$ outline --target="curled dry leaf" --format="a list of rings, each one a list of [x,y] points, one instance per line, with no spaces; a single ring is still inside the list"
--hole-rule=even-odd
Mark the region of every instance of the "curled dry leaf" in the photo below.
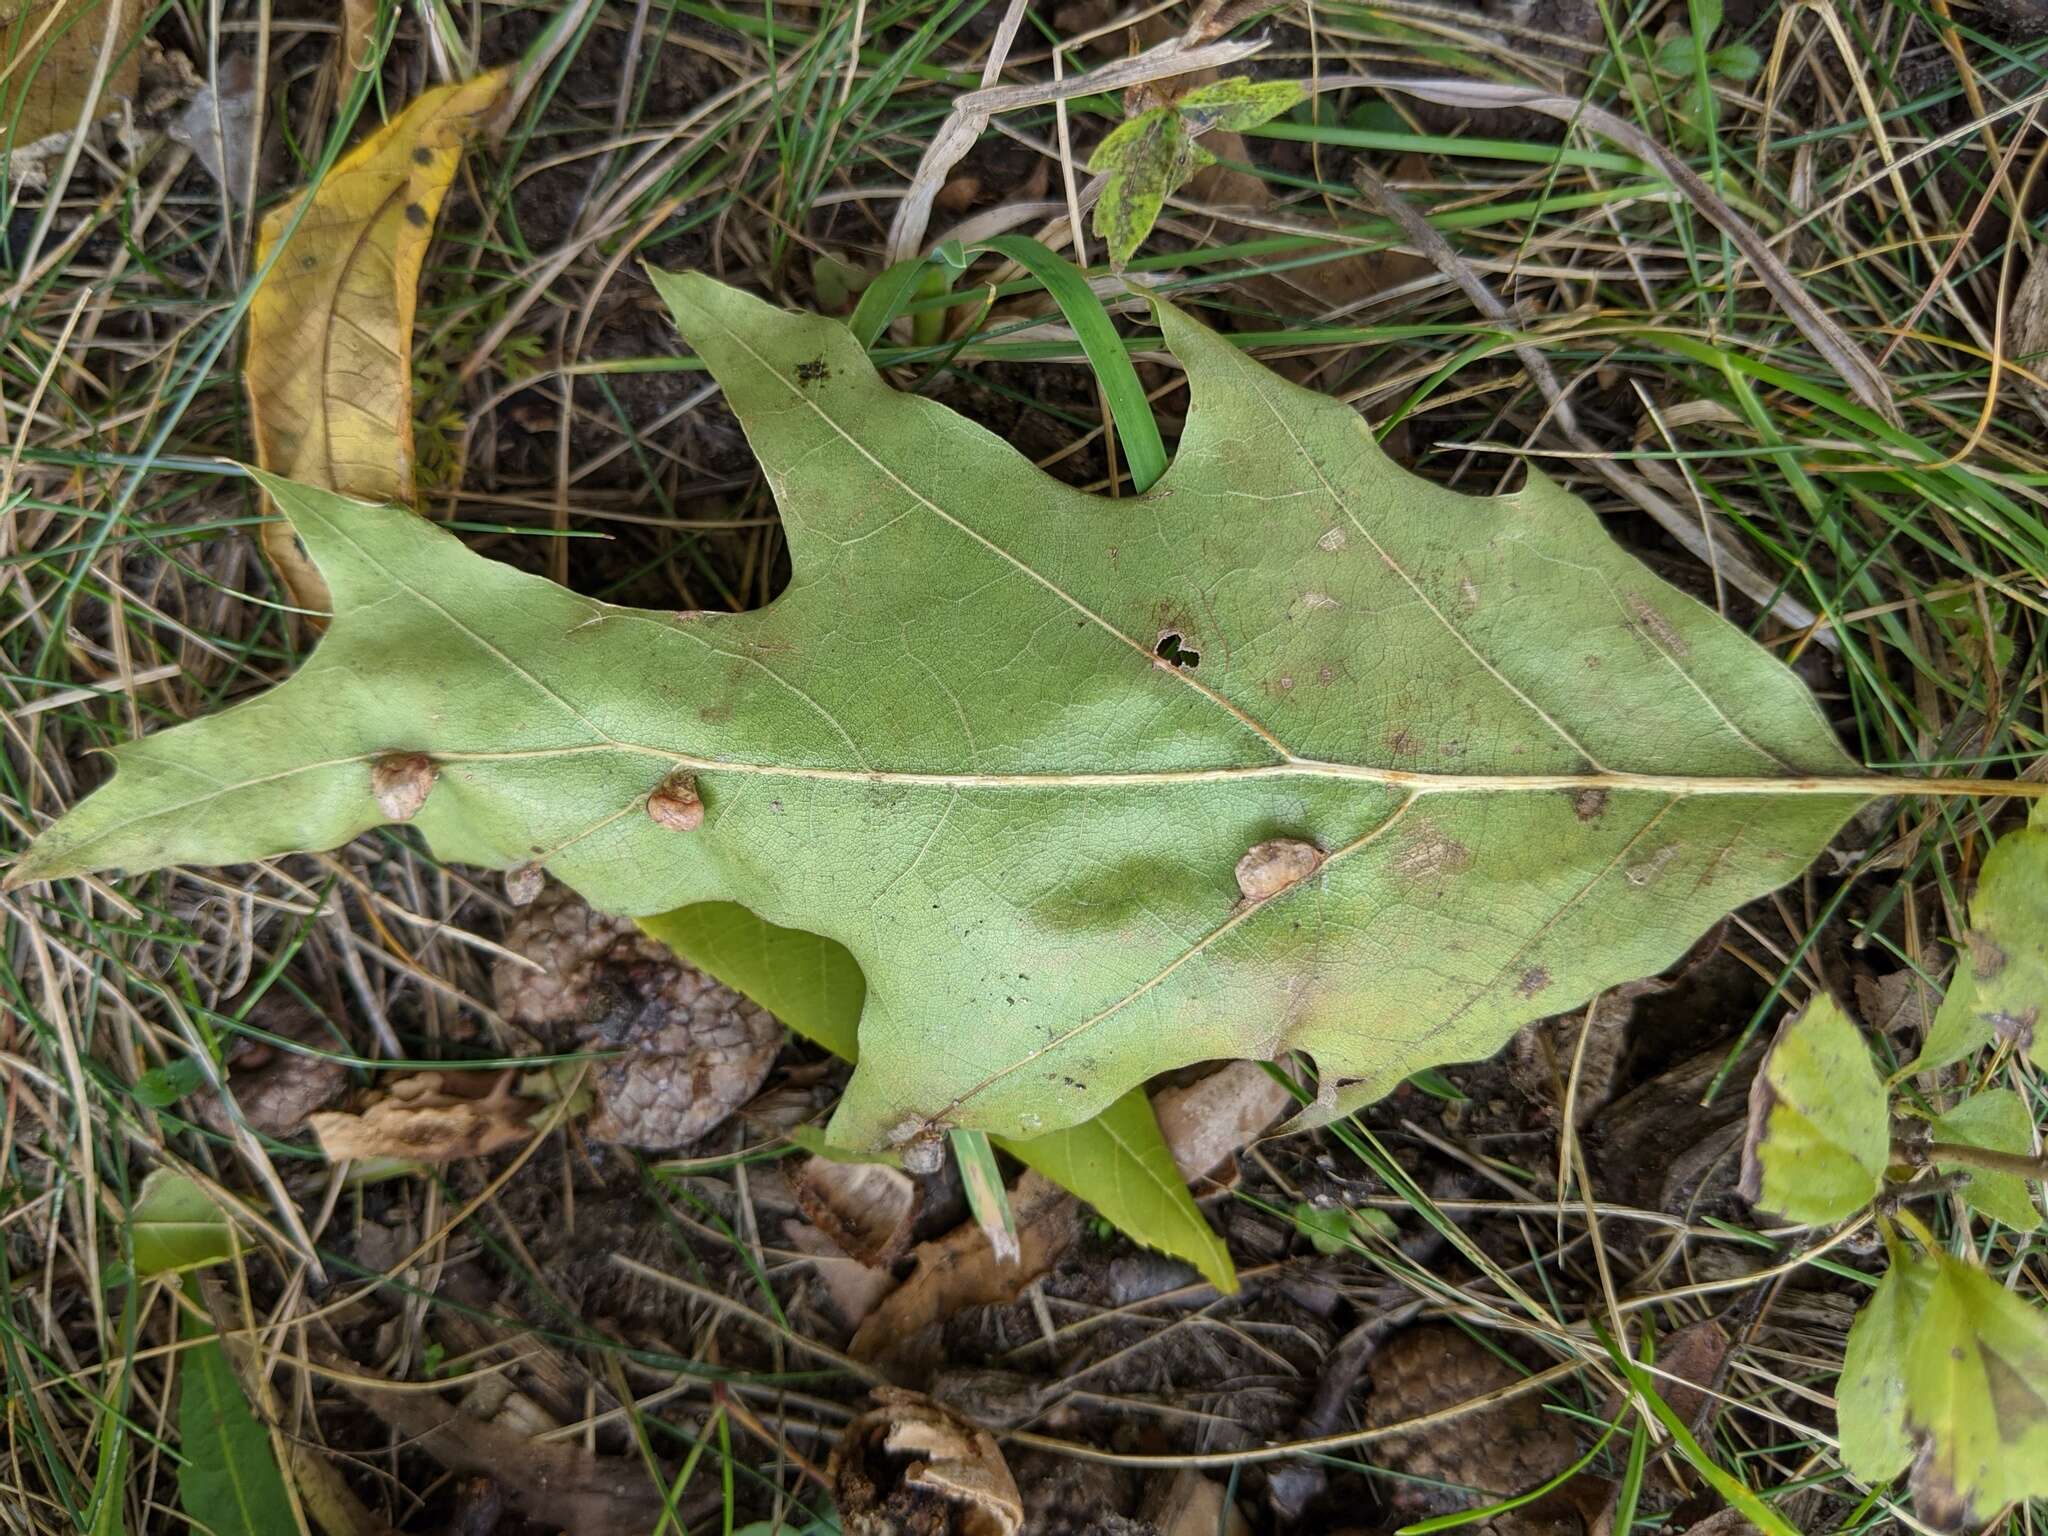
[[[540,1106],[515,1094],[512,1072],[427,1071],[397,1078],[360,1113],[325,1112],[307,1118],[330,1161],[388,1158],[426,1162],[487,1155],[527,1140],[535,1133],[530,1118]]]
[[[594,1139],[660,1150],[694,1142],[715,1129],[760,1088],[780,1048],[783,1031],[773,1015],[683,961],[628,919],[604,917],[561,886],[545,890],[513,919],[504,938],[514,958],[501,959],[493,973],[498,1010],[510,1022],[532,1031],[553,1050],[589,1049],[617,1053],[594,1064],[589,1080],[598,1105],[584,1132]]]
[[[902,1171],[881,1163],[849,1163],[813,1156],[789,1176],[791,1190],[802,1214],[846,1255],[871,1268],[884,1268],[904,1253],[921,1200],[920,1186]]]
[[[817,1227],[794,1219],[784,1223],[785,1238],[793,1249],[810,1257],[812,1272],[843,1329],[856,1330],[898,1283],[888,1269],[875,1269],[849,1257]]]
[[[259,235],[258,264],[269,263],[281,239],[290,238],[251,300],[245,375],[259,466],[366,501],[410,503],[414,496],[411,341],[419,277],[439,209],[453,179],[463,145],[504,91],[505,74],[500,72],[428,91],[340,160],[310,195],[280,206],[265,218]],[[296,604],[321,613],[331,606],[327,584],[299,547],[289,526],[281,521],[262,525],[262,546]]]
[[[1023,1504],[1016,1482],[994,1437],[917,1393],[887,1387],[875,1389],[876,1407],[849,1423],[832,1455],[828,1473],[847,1536],[938,1536],[1016,1536],[1023,1524]]]
[[[939,1239],[916,1246],[916,1269],[862,1324],[847,1348],[853,1358],[870,1362],[896,1380],[921,1377],[933,1362],[936,1327],[965,1306],[1012,1301],[1022,1288],[1057,1262],[1079,1233],[1078,1206],[1073,1197],[1037,1172],[1025,1172],[1009,1194],[1021,1255],[1016,1263],[999,1262],[985,1233],[975,1222],[968,1221]]]

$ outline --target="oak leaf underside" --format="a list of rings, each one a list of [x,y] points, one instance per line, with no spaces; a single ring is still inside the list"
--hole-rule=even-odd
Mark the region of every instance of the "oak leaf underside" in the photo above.
[[[1386,460],[1352,409],[1288,384],[1175,309],[1159,306],[1165,340],[1188,371],[1192,406],[1172,470],[1145,496],[1103,500],[1052,481],[997,438],[934,402],[890,389],[841,324],[784,313],[706,278],[655,274],[686,338],[723,386],[780,504],[795,573],[779,600],[743,615],[612,608],[476,555],[421,519],[272,479],[265,482],[331,584],[337,617],[312,658],[286,683],[222,713],[119,749],[120,775],[43,836],[14,877],[243,859],[339,844],[380,822],[369,765],[390,752],[430,753],[440,773],[415,822],[440,857],[503,869],[539,861],[601,909],[640,916],[722,899],[846,944],[869,979],[857,1070],[830,1133],[842,1145],[876,1145],[932,1119],[1024,1136],[1085,1120],[1148,1075],[1187,1062],[1304,1049],[1344,1091],[1325,1110],[1375,1097],[1421,1066],[1489,1055],[1520,1025],[1670,963],[1719,915],[1797,875],[1867,792],[1803,686],[1768,653],[1617,548],[1584,504],[1540,476],[1505,498],[1472,498],[1419,480]],[[1278,838],[1313,843],[1321,862],[1262,898],[1245,896],[1234,872],[1249,849]],[[656,824],[647,798],[675,774],[690,774],[705,814],[693,831]]]

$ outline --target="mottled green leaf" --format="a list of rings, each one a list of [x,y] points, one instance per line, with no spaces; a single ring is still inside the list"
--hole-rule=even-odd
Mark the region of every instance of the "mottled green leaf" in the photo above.
[[[1238,1285],[1229,1252],[1194,1202],[1161,1133],[1143,1086],[1133,1089],[1090,1122],[1026,1140],[996,1138],[1002,1149],[1084,1200],[1132,1239],[1189,1261],[1222,1290],[1234,1291]],[[642,928],[692,963],[775,1013],[789,1027],[846,1061],[858,1060],[857,1032],[865,988],[860,969],[843,946],[817,935],[775,927],[734,903],[705,903],[641,920]],[[832,1157],[846,1154],[820,1137],[806,1149]]]
[[[1983,1091],[1962,1102],[1932,1123],[1934,1141],[1955,1143],[2023,1156],[2033,1153],[2033,1122],[2025,1101],[2013,1090],[2001,1088]],[[1967,1180],[1961,1191],[1964,1202],[1984,1215],[2020,1231],[2031,1231],[2041,1222],[2030,1183],[2016,1174],[1982,1169],[1936,1160],[1937,1172],[1967,1172]]]
[[[1255,81],[1245,77],[1231,77],[1196,88],[1181,95],[1172,103],[1196,133],[1212,128],[1241,132],[1268,122],[1307,99],[1301,84],[1295,80]]]
[[[427,519],[265,479],[336,594],[335,620],[296,676],[217,714],[117,748],[114,779],[41,836],[13,877],[236,860],[337,844],[405,812],[439,858],[498,869],[540,863],[600,909],[636,916],[719,900],[845,944],[867,977],[857,1068],[832,1122],[833,1140],[864,1147],[961,1126],[1027,1138],[1086,1121],[1158,1072],[1203,1060],[1309,1052],[1340,1112],[1429,1065],[1490,1055],[1521,1025],[1672,963],[1718,916],[1793,877],[1884,781],[1858,773],[1797,677],[1745,635],[1619,549],[1587,506],[1536,472],[1510,496],[1479,498],[1417,479],[1390,462],[1351,406],[1290,384],[1169,305],[1156,312],[1191,394],[1174,464],[1144,495],[1102,499],[1065,485],[936,401],[890,389],[842,323],[788,314],[699,275],[655,279],[745,428],[781,511],[793,569],[787,592],[756,612],[679,614],[612,607],[477,555]]]
[[[277,1464],[269,1435],[252,1412],[217,1336],[205,1335],[186,1345],[179,1354],[179,1490],[181,1509],[199,1528],[216,1536],[280,1536],[298,1529],[289,1494]]]
[[[236,1229],[218,1201],[189,1176],[169,1168],[157,1168],[147,1176],[129,1214],[134,1267],[138,1276],[145,1278],[204,1267],[231,1257],[240,1245]]]
[[[1944,1527],[1983,1522],[2008,1504],[2048,1495],[2048,1316],[1970,1263],[1937,1252],[1932,1259],[1937,1267],[1905,1360],[1906,1421],[1920,1448],[1911,1479],[1918,1512],[1933,1524]]]
[[[2048,1066],[2048,1039],[2038,1027],[2048,995],[2048,800],[2035,800],[2027,826],[2003,836],[1986,857],[1970,907],[1971,925],[1962,958],[1970,971],[1973,995],[1970,1008],[2001,1037],[2015,1040],[2040,1065]]]
[[[1195,142],[1178,111],[1163,106],[1128,120],[1103,140],[1088,163],[1091,173],[1109,172],[1095,209],[1093,229],[1106,242],[1113,263],[1122,266],[1152,230],[1166,199],[1200,169],[1215,159]]]
[[[1742,1194],[1760,1209],[1795,1223],[1818,1225],[1842,1221],[1863,1208],[1880,1189],[1889,1157],[1889,1119],[1885,1089],[1858,1028],[1824,993],[1782,1026],[1752,1086],[1743,1161]]]
[[[1913,1440],[1906,1427],[1905,1367],[1908,1351],[1936,1273],[1934,1266],[1900,1244],[1891,1248],[1889,1267],[1850,1328],[1836,1392],[1838,1434],[1844,1465],[1865,1483],[1882,1484],[1902,1473],[1913,1459]]]

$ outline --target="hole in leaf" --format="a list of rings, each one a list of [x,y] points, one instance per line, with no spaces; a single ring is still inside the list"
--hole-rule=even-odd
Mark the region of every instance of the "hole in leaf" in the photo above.
[[[1200,653],[1183,645],[1182,636],[1176,632],[1167,632],[1161,636],[1155,648],[1155,654],[1161,659],[1175,666],[1191,670],[1199,665]]]

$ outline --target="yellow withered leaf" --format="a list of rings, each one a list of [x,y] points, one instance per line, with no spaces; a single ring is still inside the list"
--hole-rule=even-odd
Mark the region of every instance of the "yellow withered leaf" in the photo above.
[[[411,340],[419,276],[435,222],[466,141],[501,98],[507,78],[503,70],[428,91],[345,156],[310,193],[311,204],[292,229],[302,198],[275,210],[264,219],[259,238],[259,265],[290,229],[289,243],[250,302],[246,377],[259,466],[368,501],[410,503],[414,495],[411,411]],[[327,588],[283,520],[262,524],[262,547],[297,605],[321,611],[330,607]]]

